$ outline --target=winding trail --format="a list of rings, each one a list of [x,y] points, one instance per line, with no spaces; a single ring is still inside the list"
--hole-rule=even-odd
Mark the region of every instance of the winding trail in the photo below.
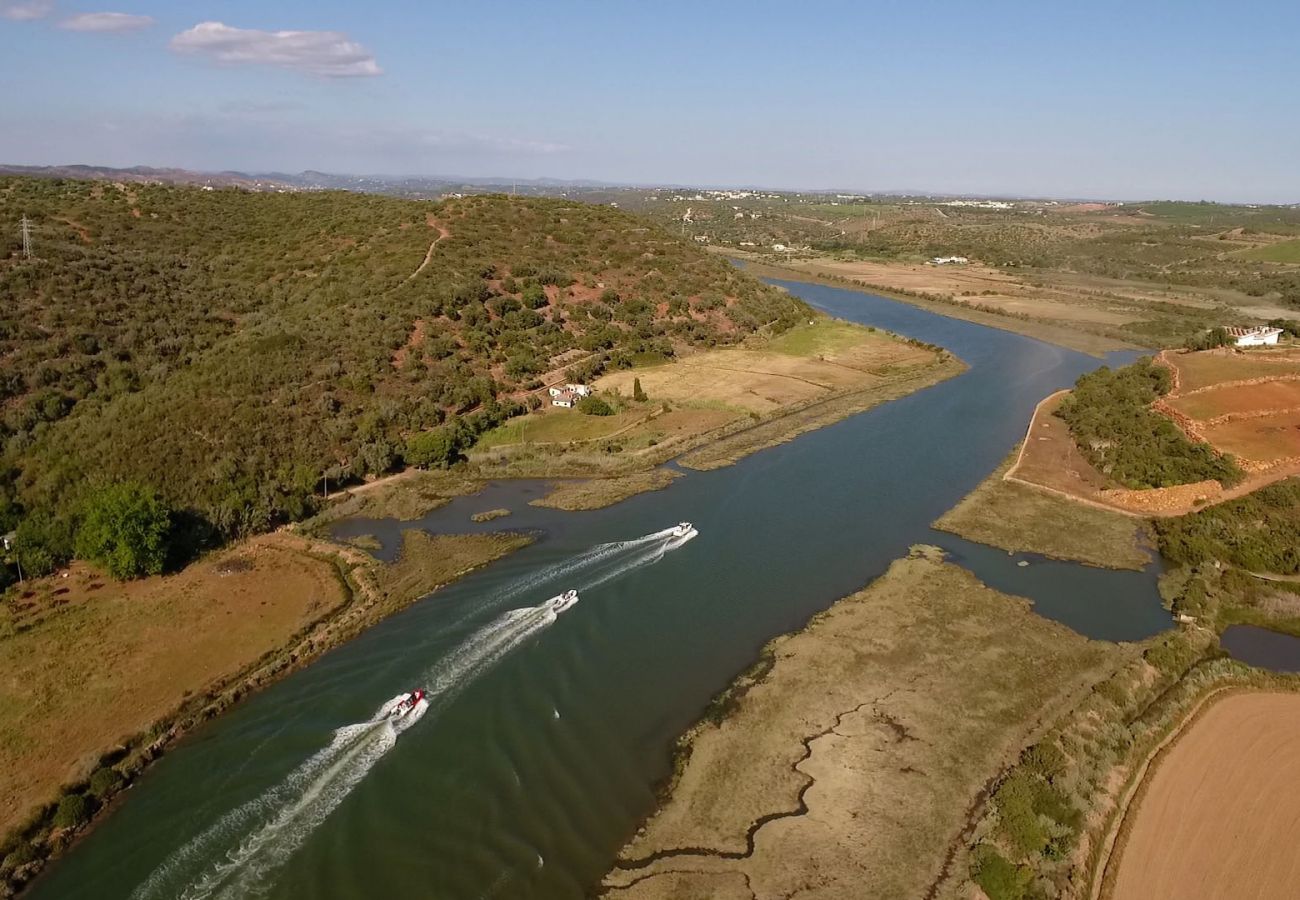
[[[446,227],[438,222],[430,215],[427,220],[428,225],[438,231],[438,236],[430,244],[423,260],[415,270],[405,279],[404,283],[413,280],[428,266],[432,259],[437,245],[443,240],[451,236],[451,231]]]

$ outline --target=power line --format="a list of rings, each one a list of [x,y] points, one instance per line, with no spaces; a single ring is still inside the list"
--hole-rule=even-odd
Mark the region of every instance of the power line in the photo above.
[[[32,224],[25,214],[21,221],[21,232],[23,247],[23,255],[25,259],[31,259],[32,254],[31,245],[31,232]]]

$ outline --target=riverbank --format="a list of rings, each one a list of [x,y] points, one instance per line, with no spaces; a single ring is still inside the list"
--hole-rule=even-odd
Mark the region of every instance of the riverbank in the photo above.
[[[674,776],[659,807],[623,849],[603,883],[604,897],[638,899],[685,896],[738,897],[760,895],[842,896],[847,884],[860,896],[956,896],[965,880],[964,853],[968,810],[979,803],[991,780],[1060,712],[1133,655],[1123,646],[1091,641],[1034,614],[1026,601],[991,590],[933,548],[917,548],[864,590],[838,602],[802,630],[769,643],[758,666],[717,699],[703,720],[679,741]]]
[[[1007,478],[1008,472],[1021,454],[1018,447],[984,482],[935,522],[934,527],[980,543],[1013,552],[1027,551],[1054,558],[1110,568],[1140,570],[1151,562],[1151,555],[1142,548],[1150,543],[1141,520],[1132,516],[1090,505]]]
[[[614,415],[589,416],[572,409],[547,408],[510,421],[485,434],[470,456],[469,470],[480,477],[562,479],[551,496],[536,504],[565,509],[592,509],[612,504],[640,492],[665,488],[673,476],[656,468],[675,458],[686,468],[713,469],[965,372],[966,365],[946,350],[820,314],[780,335],[751,339],[741,346],[692,354],[675,360],[606,375],[594,382],[597,394],[613,403]]]
[[[457,578],[531,542],[526,534],[432,535],[407,530],[399,559],[387,566],[354,548],[282,531],[239,543],[172,575],[119,584],[80,564],[65,575],[31,583],[19,614],[0,639],[0,678],[6,701],[0,708],[0,832],[0,876],[10,892],[31,879],[44,863],[75,841],[152,762],[199,724],[223,712],[250,693],[303,666],[382,619]]]
[[[722,252],[745,263],[745,270],[756,277],[807,282],[877,294],[947,317],[975,323],[1037,339],[1098,357],[1116,350],[1145,349],[1141,345],[1121,336],[1073,327],[1033,317],[1025,313],[1015,313],[985,306],[977,295],[967,302],[946,294],[901,287],[886,275],[879,280],[854,276],[813,260],[777,264],[756,256],[728,248]]]

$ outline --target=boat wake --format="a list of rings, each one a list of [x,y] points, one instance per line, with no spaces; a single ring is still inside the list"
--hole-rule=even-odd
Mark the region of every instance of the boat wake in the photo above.
[[[560,611],[571,607],[577,598],[566,604],[550,600],[538,606],[508,610],[474,633],[422,676],[425,692],[421,707],[403,716],[392,716],[399,698],[384,702],[367,721],[345,726],[334,731],[328,744],[263,795],[231,811],[172,855],[132,895],[132,900],[175,898],[186,900],[227,900],[259,896],[271,887],[267,875],[286,861],[396,743],[400,735],[430,711],[436,712],[513,650],[554,623]],[[669,529],[634,540],[601,545],[512,586],[509,596],[562,577],[576,577],[579,588],[589,588],[656,561],[689,539]]]

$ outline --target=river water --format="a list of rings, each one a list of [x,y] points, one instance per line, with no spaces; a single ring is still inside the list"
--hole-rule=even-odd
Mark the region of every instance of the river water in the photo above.
[[[822,310],[947,347],[972,366],[961,376],[710,473],[689,472],[670,488],[594,512],[565,513],[526,505],[543,487],[529,482],[502,483],[436,511],[418,525],[436,532],[537,528],[540,541],[398,614],[191,735],[140,779],[123,806],[47,874],[31,893],[36,898],[268,897],[273,898],[576,898],[598,881],[625,840],[653,806],[655,786],[668,774],[671,744],[772,636],[799,627],[838,598],[863,587],[916,542],[937,543],[992,586],[1032,598],[1040,612],[1092,637],[1138,640],[1170,625],[1155,590],[1155,572],[1114,572],[997,551],[932,531],[928,525],[985,477],[1020,438],[1034,403],[1099,364],[1095,359],[1010,333],[940,316],[869,294],[796,282],[778,282]],[[434,704],[422,720],[400,734],[369,721],[382,701],[413,686],[430,686]],[[376,536],[394,553],[405,524],[360,521],[346,527]],[[558,617],[537,605],[570,586],[581,590],[581,602]],[[654,534],[684,519],[697,524],[701,535],[683,545]],[[503,505],[513,517],[473,526],[469,514]]]

